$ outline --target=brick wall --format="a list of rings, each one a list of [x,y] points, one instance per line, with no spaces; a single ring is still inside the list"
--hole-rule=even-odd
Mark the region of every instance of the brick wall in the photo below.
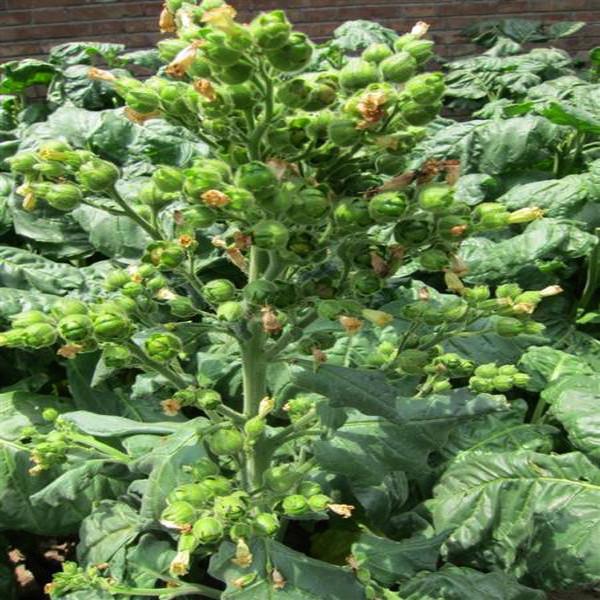
[[[425,20],[432,24],[432,32],[441,56],[454,56],[470,53],[473,49],[460,34],[461,29],[475,21],[488,18],[517,16],[551,21],[558,20],[585,20],[589,24],[575,36],[559,44],[570,51],[583,51],[600,44],[600,0],[245,0],[231,0],[245,19],[259,10],[282,7],[287,9],[291,20],[315,39],[326,37],[342,21],[363,18],[375,20],[399,31],[408,30],[417,19]],[[131,49],[150,47],[159,37],[156,24],[161,4],[159,0],[0,0],[0,61],[29,56],[42,57],[52,45],[74,40],[95,40],[125,43]]]

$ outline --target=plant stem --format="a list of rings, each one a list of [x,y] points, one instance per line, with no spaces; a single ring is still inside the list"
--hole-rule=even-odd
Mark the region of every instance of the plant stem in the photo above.
[[[598,285],[600,277],[600,242],[595,245],[592,251],[589,258],[587,277],[585,288],[578,304],[578,309],[586,309],[589,304]],[[597,236],[600,236],[600,228],[596,228],[595,232]]]
[[[110,194],[111,198],[121,207],[128,217],[134,221],[152,237],[153,239],[158,240],[162,239],[161,233],[147,221],[132,209],[116,190],[117,189],[113,189]]]
[[[543,416],[547,404],[545,400],[541,394],[536,405],[530,421],[533,425],[539,423]]]
[[[95,439],[94,437],[74,432],[69,432],[69,438],[90,448],[92,448],[118,462],[130,463],[131,459],[128,455],[114,448]]]
[[[127,347],[142,365],[155,372],[161,375],[179,389],[183,389],[189,385],[189,382],[179,375],[174,372],[166,366],[150,358],[133,342],[128,342]]]
[[[186,584],[178,587],[157,589],[147,588],[137,588],[121,586],[111,586],[110,593],[114,595],[119,594],[124,595],[128,597],[137,596],[155,597],[166,596],[174,597],[186,595],[201,595],[206,598],[217,599],[221,599],[222,592],[213,588],[199,584]]]
[[[273,117],[274,110],[273,87],[272,79],[265,74],[264,82],[265,84],[265,109],[263,119],[251,135],[248,144],[249,155],[252,160],[260,160],[261,158],[260,144],[263,136],[267,130]]]

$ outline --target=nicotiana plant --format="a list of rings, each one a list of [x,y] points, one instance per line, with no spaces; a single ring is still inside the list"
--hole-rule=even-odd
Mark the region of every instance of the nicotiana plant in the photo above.
[[[44,138],[8,158],[22,213],[50,211],[66,220],[82,208],[111,216],[116,228],[128,226],[143,242],[142,256],[101,267],[84,292],[45,300],[35,309],[16,312],[0,338],[2,347],[28,351],[54,349],[66,363],[72,395],[85,395],[89,404],[74,412],[47,395],[32,400],[42,411],[6,443],[19,457],[20,476],[44,482],[31,496],[35,505],[64,509],[64,522],[49,531],[70,531],[73,511],[82,519],[77,555],[46,588],[52,598],[146,597],[391,599],[459,598],[544,599],[543,589],[592,585],[600,576],[592,530],[599,527],[600,474],[578,420],[574,425],[554,371],[531,349],[519,360],[527,346],[543,342],[544,326],[533,317],[563,291],[551,268],[541,286],[499,279],[503,264],[472,271],[465,244],[497,244],[550,227],[541,207],[470,199],[474,186],[481,192],[494,176],[476,173],[469,188],[460,177],[461,162],[492,160],[492,147],[467,160],[425,155],[444,132],[439,118],[445,87],[443,74],[424,70],[434,51],[423,22],[404,35],[363,25],[364,47],[359,56],[349,56],[343,43],[318,49],[277,10],[260,14],[247,26],[236,22],[236,11],[221,0],[205,0],[198,5],[168,0],[159,21],[163,32],[177,34],[158,43],[163,65],[156,75],[142,82],[117,69],[86,68],[88,78],[107,87],[125,105],[88,144],[84,135]],[[174,144],[195,150],[177,155],[156,153],[141,167],[125,164],[128,154],[140,153],[128,126],[146,130],[165,121]],[[546,422],[548,404],[578,451],[553,454],[557,429]],[[112,413],[93,409],[98,389],[128,408]],[[563,130],[537,123],[531,127],[550,145]],[[548,348],[545,357],[558,364],[569,362],[567,354]],[[550,392],[529,407],[525,401],[548,385]],[[579,232],[586,251],[597,241],[592,234]],[[46,530],[29,514],[25,530]],[[164,414],[148,411],[148,400]]]

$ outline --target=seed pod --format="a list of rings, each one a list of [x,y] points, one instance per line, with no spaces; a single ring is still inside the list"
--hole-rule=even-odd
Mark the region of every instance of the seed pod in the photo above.
[[[214,462],[207,458],[199,459],[199,460],[191,466],[191,471],[192,475],[196,481],[200,481],[208,477],[219,474],[219,468]]]
[[[252,231],[252,236],[254,244],[259,248],[268,249],[277,249],[285,247],[289,239],[289,231],[285,225],[277,221],[271,220],[263,220],[255,225]]]
[[[273,513],[259,513],[255,518],[253,524],[255,530],[259,534],[270,536],[276,534],[279,529],[280,525],[277,515]]]
[[[292,28],[283,10],[276,10],[266,13],[262,13],[253,20],[250,25],[250,31],[256,44],[265,50],[270,51],[284,47],[289,40]]]
[[[131,329],[131,323],[127,317],[121,313],[103,312],[93,317],[93,325],[94,335],[98,341],[102,342],[109,341],[121,341],[129,337]]]
[[[75,343],[83,342],[91,338],[93,334],[93,324],[91,319],[87,315],[77,314],[76,314],[63,317],[58,323],[58,331],[60,335],[65,341]]]
[[[308,38],[305,34],[297,32],[291,33],[287,42],[281,47],[276,50],[268,51],[266,54],[268,60],[275,69],[285,72],[292,72],[300,70],[310,62],[313,52],[313,47]]]
[[[280,494],[284,493],[294,486],[301,477],[301,475],[294,471],[290,465],[278,465],[270,468],[266,470],[263,476],[264,484],[271,490],[276,493]]]
[[[23,329],[22,332],[23,339],[26,346],[36,349],[47,347],[52,345],[56,342],[57,336],[57,332],[54,326],[47,323],[36,323],[28,326]]]
[[[405,194],[398,192],[386,192],[373,196],[369,203],[369,213],[372,219],[378,222],[395,222],[405,213],[408,206],[408,199]]]
[[[193,536],[202,544],[212,544],[221,540],[224,534],[224,529],[222,523],[214,517],[206,516],[196,521],[193,526],[192,531]]]
[[[206,389],[204,390],[200,390],[196,395],[196,401],[199,407],[205,410],[214,410],[222,404],[222,400],[221,396],[218,391],[210,389]]]
[[[514,337],[525,332],[525,326],[523,322],[517,319],[508,317],[504,317],[497,320],[495,324],[495,329],[497,334],[503,337]]]
[[[391,56],[393,52],[387,44],[381,43],[372,44],[364,50],[361,56],[362,60],[372,63],[377,64],[381,63],[382,61]]]
[[[235,429],[221,429],[210,436],[208,442],[211,452],[219,456],[233,455],[242,450],[243,446],[243,437],[240,432]]]
[[[250,441],[254,441],[258,439],[263,436],[266,429],[266,424],[265,420],[257,416],[250,419],[245,423],[244,427],[244,431],[247,437]]]
[[[258,161],[252,161],[240,167],[236,174],[236,185],[246,189],[252,193],[259,201],[264,200],[272,196],[276,191],[278,184],[277,178],[271,169],[265,164]]]
[[[166,507],[162,513],[160,519],[161,523],[168,527],[173,527],[180,528],[193,523],[196,516],[196,510],[190,503],[183,501],[176,501]]]
[[[292,517],[296,516],[300,516],[310,511],[307,499],[301,495],[298,494],[285,497],[282,502],[282,507],[285,514]]]
[[[197,509],[202,508],[208,504],[215,496],[213,490],[208,486],[202,483],[192,483],[179,486],[169,494],[167,500],[170,505],[182,501],[188,503]]]
[[[256,305],[262,305],[269,304],[271,300],[277,292],[277,288],[276,284],[270,281],[259,279],[248,284],[244,289],[243,294],[245,299],[250,303]]]
[[[236,293],[236,289],[233,283],[225,279],[216,279],[218,280],[213,280],[205,284],[203,288],[203,294],[207,301],[214,304],[219,304],[233,299]]]
[[[419,263],[424,270],[433,272],[442,270],[449,265],[449,259],[445,251],[437,249],[430,249],[421,253],[419,257]]]
[[[353,59],[339,71],[339,83],[345,90],[352,91],[365,88],[369,85],[380,81],[380,76],[377,67],[373,64],[360,59]]]
[[[417,62],[409,53],[402,51],[385,58],[379,66],[382,77],[384,81],[395,83],[403,83],[408,81],[415,74],[417,67]]]
[[[321,512],[326,510],[329,504],[331,504],[331,499],[327,496],[323,494],[316,494],[308,497],[308,504],[311,511],[316,512]]]
[[[218,319],[223,321],[232,322],[237,321],[243,318],[245,311],[244,306],[240,302],[234,301],[227,301],[219,305],[217,309],[217,315]]]
[[[62,184],[54,184],[49,190],[45,197],[46,202],[55,209],[66,212],[70,211],[78,206],[83,198],[80,188],[73,184],[66,183]]]
[[[179,337],[169,333],[153,333],[144,341],[144,348],[147,354],[151,359],[163,362],[170,361],[183,351],[183,346]]]
[[[119,177],[119,170],[113,163],[95,158],[82,164],[77,173],[77,180],[83,187],[93,192],[105,192],[113,187]]]

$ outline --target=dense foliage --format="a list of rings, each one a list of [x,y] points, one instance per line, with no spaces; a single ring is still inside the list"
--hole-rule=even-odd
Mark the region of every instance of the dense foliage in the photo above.
[[[116,44],[69,43],[52,50],[47,62],[28,60],[4,64],[0,88],[0,235],[1,391],[0,524],[6,549],[42,536],[77,537],[77,549],[45,589],[51,598],[98,600],[143,597],[270,598],[352,600],[543,599],[549,590],[591,588],[600,580],[600,418],[597,411],[599,354],[598,331],[600,152],[600,57],[596,51],[585,69],[557,48],[525,51],[519,43],[555,39],[575,32],[582,24],[482,23],[471,33],[488,48],[482,55],[429,68],[435,52],[424,22],[402,35],[368,22],[345,23],[329,43],[316,46],[277,10],[258,15],[248,26],[237,23],[235,10],[220,0],[204,0],[198,5],[167,0],[159,24],[167,36],[154,51],[128,53]],[[443,100],[452,108],[475,110],[474,121],[440,117]],[[8,562],[0,570],[2,598],[17,597]],[[27,92],[47,84],[46,101],[27,102]]]

